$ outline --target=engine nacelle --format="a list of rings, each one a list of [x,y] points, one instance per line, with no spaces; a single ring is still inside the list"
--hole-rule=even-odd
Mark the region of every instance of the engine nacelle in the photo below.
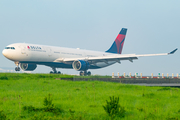
[[[90,66],[88,62],[86,61],[81,60],[77,60],[73,62],[72,65],[75,70],[80,71],[84,71],[88,70],[89,66]]]
[[[22,70],[27,71],[32,71],[36,69],[37,65],[35,64],[30,64],[24,63],[20,63],[20,66]]]

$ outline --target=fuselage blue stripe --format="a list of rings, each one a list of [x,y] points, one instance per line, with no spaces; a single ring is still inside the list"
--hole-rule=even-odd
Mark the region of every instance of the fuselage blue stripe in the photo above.
[[[39,65],[43,65],[51,67],[60,68],[62,68],[73,69],[72,64],[59,63],[55,62],[38,62],[24,61],[20,61],[20,63],[31,63]],[[97,69],[102,67],[90,65],[89,69]]]

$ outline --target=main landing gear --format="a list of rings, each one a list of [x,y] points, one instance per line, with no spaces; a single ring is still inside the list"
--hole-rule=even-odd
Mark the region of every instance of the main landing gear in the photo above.
[[[54,71],[50,71],[50,74],[61,74],[61,72],[56,70],[56,68],[52,67],[52,70]]]
[[[90,76],[91,74],[91,72],[90,71],[86,72],[88,71],[81,71],[80,74],[80,76]]]

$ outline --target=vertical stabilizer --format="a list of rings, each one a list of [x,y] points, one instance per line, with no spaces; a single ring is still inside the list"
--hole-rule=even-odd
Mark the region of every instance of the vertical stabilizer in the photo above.
[[[122,28],[120,32],[116,38],[112,45],[109,49],[110,50],[105,51],[107,52],[121,54],[122,52],[123,47],[124,43],[127,30],[126,28]]]

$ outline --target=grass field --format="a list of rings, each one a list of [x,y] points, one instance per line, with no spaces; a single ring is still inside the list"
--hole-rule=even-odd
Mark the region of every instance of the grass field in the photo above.
[[[112,119],[108,115],[104,110],[102,106],[106,104],[106,100],[109,100],[109,96],[114,96],[119,98],[120,105],[124,107],[126,112],[124,117],[116,117],[113,119],[122,119],[126,120],[131,119],[148,119],[152,120],[156,119],[163,120],[176,120],[180,119],[180,89],[176,88],[164,87],[150,87],[131,85],[127,85],[118,83],[114,83],[94,81],[80,81],[76,82],[63,80],[57,80],[54,78],[71,78],[74,76],[66,75],[44,74],[30,74],[0,73],[0,119],[5,118],[12,120],[26,119],[30,120],[32,119],[36,120],[45,119],[56,120],[61,119],[70,120],[74,119],[81,120],[97,120],[104,120],[104,119],[108,120]],[[54,112],[43,110],[44,107],[43,102],[50,93],[53,100],[54,108],[58,108],[59,111]],[[29,106],[35,109],[28,110],[23,109]]]

